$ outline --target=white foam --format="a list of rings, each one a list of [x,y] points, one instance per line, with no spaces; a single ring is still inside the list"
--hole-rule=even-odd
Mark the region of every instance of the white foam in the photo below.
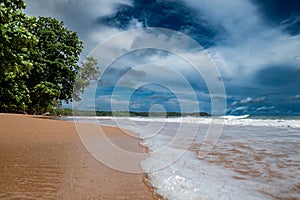
[[[227,116],[222,116],[219,118],[224,119],[232,120],[239,119],[244,119],[249,117],[251,115],[245,115],[237,116],[229,115],[225,115]]]
[[[151,180],[152,185],[156,188],[156,191],[167,199],[174,200],[195,200],[208,199],[225,200],[229,199],[238,200],[242,199],[246,200],[259,199],[268,199],[268,197],[254,190],[257,185],[250,182],[242,184],[241,183],[229,177],[233,175],[233,173],[220,167],[209,165],[205,162],[195,158],[195,155],[191,152],[187,151],[181,158],[167,167],[161,170],[152,172],[148,174]],[[142,166],[144,169],[148,171],[156,167],[154,165],[161,165],[161,161],[166,159],[171,155],[166,155],[158,157],[150,156],[148,160],[143,161]]]
[[[209,199],[272,199],[272,195],[281,198],[291,198],[300,199],[300,195],[297,191],[297,184],[299,184],[300,142],[300,120],[264,119],[220,119],[187,117],[183,118],[133,118],[97,117],[95,118],[81,118],[87,122],[117,126],[140,133],[143,140],[141,144],[149,148],[149,157],[142,162],[142,168],[148,173],[151,183],[156,189],[158,193],[170,200]],[[219,141],[212,154],[202,160],[197,158],[197,151],[201,145],[208,126],[211,122],[216,123],[225,123],[224,129]],[[200,125],[194,138],[186,137],[192,135],[195,125]],[[187,152],[185,147],[187,143],[193,143]],[[173,142],[175,136],[180,139]],[[184,155],[177,160],[178,155]]]
[[[109,120],[116,123],[110,123],[109,125],[115,124],[113,125],[118,127],[118,122],[124,123],[124,121],[130,122],[146,122],[151,123],[149,122],[170,123],[188,123],[209,124],[213,123],[218,124],[230,125],[237,126],[235,125],[242,126],[250,126],[277,127],[296,128],[300,128],[300,120],[295,120],[273,119],[253,119],[245,118],[249,116],[247,115],[243,116],[229,116],[217,118],[201,117],[184,117],[164,118],[154,117],[150,118],[144,117],[129,117],[131,118],[123,117],[67,117],[67,119],[73,119],[76,121],[80,121],[84,120],[89,121],[98,121],[101,123],[106,120]]]

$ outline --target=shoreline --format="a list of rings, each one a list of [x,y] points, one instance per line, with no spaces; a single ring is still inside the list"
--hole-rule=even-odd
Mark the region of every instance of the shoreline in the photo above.
[[[0,172],[0,199],[24,198],[83,199],[162,199],[155,191],[149,182],[146,174],[131,174],[122,172],[109,168],[93,157],[82,144],[76,131],[74,122],[67,121],[41,116],[10,114],[4,114],[0,113],[0,166],[2,170]],[[127,135],[119,128],[111,127],[101,126],[111,137],[116,138],[117,143],[127,150],[137,152],[144,152],[148,149],[140,145],[138,138],[133,138]],[[99,127],[99,125],[88,124],[89,127],[95,126]]]

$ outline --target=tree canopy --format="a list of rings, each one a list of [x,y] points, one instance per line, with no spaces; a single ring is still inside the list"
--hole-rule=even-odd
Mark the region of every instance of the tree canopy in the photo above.
[[[24,1],[20,1],[1,0],[0,9],[0,85],[0,95],[1,103],[0,107],[1,111],[12,111],[25,110],[30,100],[29,91],[25,84],[25,80],[33,66],[30,58],[28,55],[28,49],[37,44],[37,38],[26,28],[27,24],[34,25],[33,19],[25,15],[22,11],[25,7]]]
[[[54,18],[44,17],[30,17],[23,13],[23,9],[26,7],[23,0],[0,0],[0,57],[1,61],[0,66],[0,112],[19,112],[40,113],[51,110],[58,100],[68,102],[74,100],[79,99],[79,95],[89,83],[90,78],[96,73],[97,61],[93,58],[87,58],[86,63],[82,63],[78,65],[80,55],[83,48],[83,44],[76,33],[66,28],[63,23]],[[76,76],[78,81],[75,86]]]

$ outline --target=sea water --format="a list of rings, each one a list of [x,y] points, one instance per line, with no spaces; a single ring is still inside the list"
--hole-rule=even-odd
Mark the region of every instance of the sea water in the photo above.
[[[77,117],[67,119],[111,126],[116,126],[139,133],[142,140],[141,144],[148,148],[149,156],[140,164],[147,173],[150,181],[157,193],[170,200],[209,199],[300,199],[300,118],[269,118],[265,117],[255,118],[228,117],[224,118],[198,118],[194,117],[176,118],[149,118],[99,117]],[[206,136],[208,128],[212,123],[223,126],[218,141],[210,153],[203,158],[199,158],[199,152]]]

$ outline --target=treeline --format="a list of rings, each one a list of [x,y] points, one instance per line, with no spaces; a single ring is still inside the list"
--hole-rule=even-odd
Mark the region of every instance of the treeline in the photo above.
[[[54,18],[46,17],[29,17],[23,11],[26,7],[25,3],[21,0],[1,0],[0,5],[0,104],[0,112],[25,112],[33,114],[39,114],[52,110],[55,105],[60,101],[67,102],[80,99],[79,95],[89,83],[90,79],[94,76],[97,71],[97,61],[93,58],[87,58],[86,62],[78,64],[80,55],[83,48],[83,44],[76,33],[64,27],[64,23]]]
[[[167,113],[161,112],[137,112],[129,111],[131,112],[119,111],[113,111],[115,112],[109,111],[95,111],[79,110],[75,110],[63,108],[58,108],[60,109],[55,109],[49,114],[56,116],[107,116],[128,117],[151,117],[149,116],[156,117],[188,117],[186,116],[195,117],[200,117],[211,116],[211,115],[205,112],[186,113],[174,112],[165,112]]]

